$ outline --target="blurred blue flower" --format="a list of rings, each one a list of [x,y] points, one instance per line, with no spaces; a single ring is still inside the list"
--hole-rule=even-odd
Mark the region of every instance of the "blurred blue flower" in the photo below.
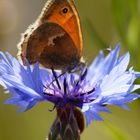
[[[41,101],[49,101],[53,103],[57,109],[58,108],[64,107],[68,104],[72,107],[79,107],[83,113],[86,119],[87,127],[92,120],[102,120],[101,115],[100,117],[99,112],[111,112],[107,109],[107,105],[115,105],[127,109],[129,108],[125,104],[130,102],[140,97],[137,93],[131,93],[140,87],[140,85],[133,84],[136,78],[140,77],[140,73],[133,70],[133,68],[127,69],[129,62],[130,57],[129,52],[119,58],[119,48],[119,44],[114,50],[110,50],[110,52],[105,58],[102,50],[89,67],[85,67],[79,74],[69,73],[62,74],[59,72],[53,70],[43,69],[39,67],[39,64],[35,64],[34,66],[29,66],[28,61],[25,67],[20,62],[20,61],[11,56],[9,53],[6,53],[6,57],[1,51],[0,56],[0,83],[7,91],[13,95],[13,96],[4,103],[9,104],[14,104],[20,106],[19,111],[28,110],[34,106],[37,103]]]

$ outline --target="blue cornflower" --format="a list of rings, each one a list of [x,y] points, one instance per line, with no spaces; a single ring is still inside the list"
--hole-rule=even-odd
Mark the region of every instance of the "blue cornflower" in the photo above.
[[[20,61],[11,56],[9,53],[6,53],[6,57],[1,51],[0,56],[0,83],[7,91],[13,95],[10,99],[8,99],[5,103],[9,104],[13,104],[17,105],[21,107],[19,111],[21,111],[24,109],[28,110],[34,106],[37,103],[41,101],[48,101],[53,102],[59,114],[65,107],[69,110],[70,109],[74,109],[78,107],[86,118],[86,125],[88,126],[92,120],[102,120],[101,115],[100,117],[99,112],[110,112],[106,105],[115,105],[125,109],[129,109],[126,104],[140,97],[137,93],[131,93],[140,87],[140,85],[133,84],[136,78],[140,77],[140,73],[134,71],[132,67],[127,69],[129,62],[130,57],[129,52],[119,58],[119,52],[120,46],[118,45],[114,50],[110,50],[110,52],[105,58],[102,50],[89,67],[85,67],[79,74],[69,73],[62,74],[59,72],[52,70],[40,68],[38,63],[31,67],[26,61],[26,66],[23,66]]]

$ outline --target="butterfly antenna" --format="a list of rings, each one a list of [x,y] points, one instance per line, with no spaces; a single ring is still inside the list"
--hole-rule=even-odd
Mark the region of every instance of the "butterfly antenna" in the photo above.
[[[53,68],[51,69],[52,71],[52,73],[55,79],[57,85],[60,90],[61,88],[60,83],[59,83],[57,75]]]
[[[52,80],[49,84],[50,85],[44,86],[46,89],[49,88],[52,83],[56,81],[57,82],[57,86],[58,85],[60,86],[58,86],[60,90],[61,89],[60,84],[58,84],[59,82],[58,79],[59,78],[67,72],[64,72],[58,76],[56,75],[55,77],[53,73],[53,76],[56,78]],[[55,74],[56,74],[56,73],[55,72]],[[56,79],[57,79],[58,80],[56,80]]]

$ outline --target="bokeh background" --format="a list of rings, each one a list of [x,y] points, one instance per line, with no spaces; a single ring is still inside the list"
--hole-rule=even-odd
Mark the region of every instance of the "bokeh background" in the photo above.
[[[92,59],[96,56],[100,49],[106,50],[106,48],[111,46],[114,47],[119,42],[122,44],[121,53],[128,51],[130,51],[131,57],[131,65],[133,65],[135,69],[140,71],[140,0],[75,0],[81,19],[81,21],[84,38],[84,55],[86,60],[90,63]],[[55,116],[55,112],[50,113],[48,109],[52,108],[52,104],[41,103],[36,106],[28,112],[21,113],[17,113],[17,107],[10,105],[3,105],[3,102],[10,96],[3,94],[4,90],[0,87],[0,140],[44,140],[47,135],[52,122]],[[0,51],[8,51],[16,57],[17,50],[16,45],[20,39],[20,34],[25,31],[29,24],[33,23],[40,13],[40,12],[46,1],[47,0],[0,0]],[[138,100],[129,105],[132,111],[126,111],[121,109],[117,107],[110,107],[113,113],[109,114],[102,113],[104,120],[103,122],[93,122],[85,131],[82,135],[82,140],[140,140],[140,100]],[[138,79],[137,83],[140,83]]]

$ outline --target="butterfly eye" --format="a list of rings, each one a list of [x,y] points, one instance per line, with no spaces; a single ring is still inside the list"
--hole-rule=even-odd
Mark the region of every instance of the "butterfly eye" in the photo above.
[[[69,9],[68,7],[64,7],[62,10],[63,14],[64,14],[68,13]]]

